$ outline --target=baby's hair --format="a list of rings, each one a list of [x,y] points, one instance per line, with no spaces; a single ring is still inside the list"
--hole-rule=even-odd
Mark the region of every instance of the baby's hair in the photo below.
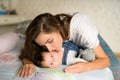
[[[42,62],[43,61],[44,61],[43,53],[44,54],[43,52],[47,52],[49,51],[45,48],[43,48],[41,52],[40,50],[40,52],[35,54],[34,59],[34,64],[39,67],[43,67]]]

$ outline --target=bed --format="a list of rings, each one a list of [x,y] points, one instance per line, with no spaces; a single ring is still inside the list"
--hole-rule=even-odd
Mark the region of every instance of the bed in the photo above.
[[[22,63],[18,58],[20,51],[23,47],[25,38],[23,34],[25,30],[26,26],[27,25],[31,22],[29,21],[28,21],[18,26],[17,31],[18,32],[9,32],[5,34],[2,35],[2,38],[0,34],[0,41],[2,45],[3,46],[0,46],[1,50],[0,48],[0,80],[102,80],[100,79],[104,77],[104,79],[108,80],[119,80],[120,76],[120,65],[117,58],[116,57],[112,52],[108,45],[106,43],[99,34],[99,36],[98,36],[101,41],[100,41],[101,46],[104,47],[104,50],[110,53],[106,54],[110,57],[111,63],[110,67],[109,68],[105,68],[100,70],[96,70],[83,73],[77,74],[72,74],[64,73],[63,70],[65,67],[65,65],[61,65],[59,68],[53,69],[40,68],[36,67],[36,69],[34,73],[29,77],[24,79],[16,75],[17,72],[22,64]],[[8,40],[6,37],[9,38],[9,41],[5,41]],[[104,75],[104,73],[107,74],[109,75]],[[101,74],[102,75],[97,75],[97,74]],[[110,72],[111,74],[109,74]],[[87,78],[86,76],[87,74]],[[114,79],[113,78],[114,75]],[[4,38],[6,39],[3,39]],[[12,42],[14,43],[11,43]],[[111,72],[112,70],[112,73]]]

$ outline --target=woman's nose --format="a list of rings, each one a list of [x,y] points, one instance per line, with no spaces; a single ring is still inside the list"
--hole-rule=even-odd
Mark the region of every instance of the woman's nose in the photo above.
[[[46,44],[46,47],[50,53],[53,49],[52,46],[48,44]]]

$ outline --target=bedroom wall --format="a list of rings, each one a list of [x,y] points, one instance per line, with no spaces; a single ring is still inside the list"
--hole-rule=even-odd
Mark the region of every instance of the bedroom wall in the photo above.
[[[80,12],[81,14],[85,14],[88,15],[93,22],[97,27],[99,31],[104,38],[113,50],[115,52],[120,52],[120,42],[119,44],[120,39],[119,34],[120,36],[120,0],[18,0],[17,3],[18,3],[16,7],[17,7],[17,12],[21,15],[23,15],[30,19],[32,19],[37,15],[44,12],[50,12],[54,14],[57,13],[62,13],[60,12],[68,13],[73,14],[71,13]]]
[[[8,25],[2,26],[4,25],[1,26],[0,24],[0,35],[5,33],[8,32],[15,32],[16,30],[17,25]]]

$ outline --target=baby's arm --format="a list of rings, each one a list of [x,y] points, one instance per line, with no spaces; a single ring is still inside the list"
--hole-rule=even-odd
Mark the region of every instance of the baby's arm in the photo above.
[[[95,54],[93,49],[89,48],[88,48],[84,50],[81,49],[80,48],[79,53],[78,57],[81,58],[82,58],[87,61],[90,62],[95,60]]]
[[[87,61],[79,57],[76,57],[77,53],[77,52],[73,50],[72,52],[72,50],[67,53],[66,65],[71,65],[77,62],[87,62]]]

